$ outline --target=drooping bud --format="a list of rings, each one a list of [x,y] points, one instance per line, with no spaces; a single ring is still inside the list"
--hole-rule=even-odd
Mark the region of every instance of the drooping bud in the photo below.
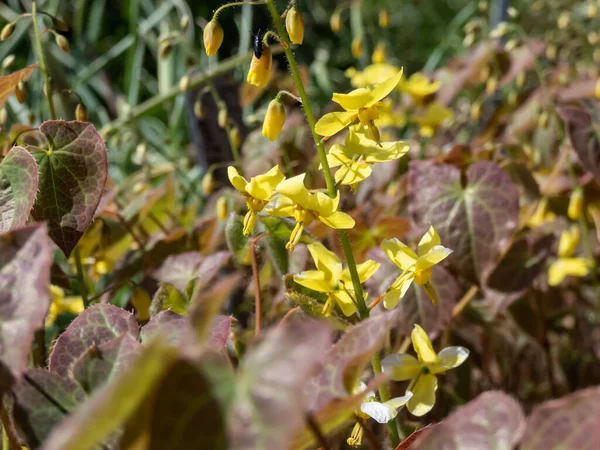
[[[332,31],[334,32],[338,32],[341,28],[341,11],[337,10],[335,10],[330,19],[330,26]]]
[[[256,58],[256,54],[253,54],[251,63],[247,78],[247,82],[258,87],[262,88],[266,87],[269,81],[270,77],[272,62],[272,53],[268,46],[263,44],[263,50],[260,58]]]
[[[187,15],[183,15],[180,20],[180,28],[184,31],[186,31],[189,25],[190,19],[188,15],[186,14]]]
[[[385,28],[389,27],[390,20],[390,16],[388,11],[386,10],[380,10],[378,16],[378,21],[379,25],[381,28]]]
[[[240,132],[238,127],[234,126],[230,130],[229,136],[232,144],[234,147],[239,148],[241,144],[241,137]]]
[[[202,188],[205,195],[209,195],[214,191],[215,185],[214,179],[212,173],[213,172],[209,170],[204,176],[202,179]]]
[[[182,76],[179,82],[179,89],[183,92],[187,91],[189,89],[190,83],[190,79],[189,75],[186,74]]]
[[[15,89],[15,96],[20,104],[23,104],[26,100],[27,97],[25,88],[24,83],[21,79],[17,84],[17,85]]]
[[[357,37],[355,38],[354,38],[352,42],[351,47],[352,54],[354,58],[358,58],[362,55],[363,49],[363,42],[361,38]]]
[[[269,140],[274,141],[279,137],[286,119],[286,112],[283,103],[277,98],[269,103],[263,124],[262,132],[263,136],[267,137]]]
[[[88,110],[86,106],[80,103],[78,104],[77,104],[75,112],[76,120],[83,122],[87,122],[88,120]]]
[[[213,19],[205,26],[203,36],[206,54],[209,56],[215,55],[223,42],[224,34],[223,30],[219,22]]]
[[[3,69],[6,69],[10,67],[15,60],[16,58],[14,54],[9,54],[11,55],[7,55],[2,61],[2,63],[1,65]]]
[[[600,100],[600,79],[598,79],[595,86],[595,97]]]
[[[64,32],[68,32],[69,28],[67,24],[61,20],[55,17],[52,17],[52,22],[54,27],[57,31]]]
[[[0,40],[4,41],[8,39],[13,33],[15,29],[15,22],[11,22],[5,25],[0,33]]]
[[[199,119],[203,119],[204,117],[204,111],[201,99],[199,97],[195,100],[193,108],[195,116]]]
[[[58,47],[62,50],[67,53],[70,53],[70,49],[68,41],[64,36],[57,33],[55,35],[55,41]]]
[[[228,208],[229,210],[227,198],[224,195],[217,200],[216,205],[217,218],[222,221],[227,219],[228,215]]]
[[[218,114],[218,125],[222,128],[226,128],[228,121],[228,112],[226,108],[220,108]]]
[[[568,217],[572,220],[578,220],[581,216],[583,212],[584,196],[582,188],[578,187],[573,192],[570,198],[568,208]]]
[[[298,10],[296,6],[293,6],[287,14],[286,19],[286,29],[290,38],[291,42],[298,45],[302,44],[304,36],[304,17],[302,12]]]
[[[375,64],[381,64],[385,62],[386,58],[386,51],[385,44],[380,42],[381,43],[378,43],[373,52],[372,57],[372,62]]]
[[[4,124],[6,123],[8,119],[8,115],[7,111],[5,107],[1,107],[3,108],[0,108],[0,124]]]

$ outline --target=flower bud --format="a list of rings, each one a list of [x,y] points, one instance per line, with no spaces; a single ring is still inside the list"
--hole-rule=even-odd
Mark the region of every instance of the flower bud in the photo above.
[[[574,254],[579,244],[580,240],[580,230],[577,225],[572,225],[568,230],[564,230],[561,234],[559,242],[558,255],[563,258],[568,258]]]
[[[381,64],[385,62],[386,58],[385,44],[381,43],[378,43],[373,52],[372,57],[372,62],[375,64]]]
[[[228,202],[226,197],[222,196],[217,200],[216,205],[216,210],[218,219],[223,221],[227,219],[228,215]]]
[[[228,121],[228,112],[226,108],[220,108],[218,114],[218,123],[219,127],[224,128],[226,128]]]
[[[570,13],[565,11],[560,14],[557,20],[557,24],[559,29],[566,29],[569,25],[571,20],[571,16]]]
[[[298,10],[296,6],[293,6],[287,14],[286,19],[286,29],[290,38],[291,42],[298,45],[302,44],[304,36],[304,17],[302,12]]]
[[[209,56],[215,55],[223,42],[224,34],[223,30],[219,22],[213,19],[205,26],[203,36],[206,54]]]
[[[380,10],[378,15],[378,19],[379,25],[381,28],[385,28],[389,27],[390,18],[389,13],[387,10]]]
[[[186,14],[187,15],[183,15],[180,20],[180,28],[184,31],[186,31],[189,25],[190,20],[188,15]]]
[[[270,77],[272,62],[272,53],[268,46],[264,45],[261,57],[257,58],[255,54],[253,54],[251,63],[247,78],[247,83],[263,88],[268,84]]]
[[[488,95],[492,95],[496,90],[498,86],[498,79],[495,77],[491,77],[487,80],[485,90]]]
[[[6,123],[8,119],[8,115],[7,111],[5,107],[1,107],[3,108],[0,108],[0,124],[6,124]]]
[[[354,58],[358,58],[362,55],[363,49],[363,42],[361,38],[357,37],[355,38],[354,38],[352,42],[351,47],[352,54]]]
[[[526,79],[526,72],[523,71],[519,73],[516,78],[516,85],[518,88],[522,88],[524,86]]]
[[[15,90],[15,98],[16,96],[18,102],[22,104],[25,102],[27,97],[23,81],[21,79],[17,84]]]
[[[52,17],[52,22],[54,27],[57,31],[64,32],[68,32],[69,28],[67,24],[61,20],[55,17]]]
[[[279,137],[286,119],[286,113],[284,105],[280,100],[276,98],[269,103],[263,124],[262,132],[263,136],[267,137],[269,140],[274,141]]]
[[[131,301],[137,313],[137,319],[142,322],[150,319],[149,309],[151,305],[151,299],[147,291],[140,287],[136,287],[133,291]]]
[[[59,34],[55,34],[55,41],[58,47],[63,51],[67,53],[70,53],[70,49],[68,41],[65,37]]]
[[[205,195],[209,195],[214,191],[215,185],[214,179],[212,173],[213,172],[209,170],[204,176],[202,179],[202,188]]]
[[[75,112],[76,120],[83,122],[87,122],[88,120],[88,111],[86,106],[80,103],[78,104],[77,104]]]
[[[578,220],[581,216],[583,212],[584,197],[582,188],[578,187],[573,192],[570,198],[568,208],[568,217],[572,220]]]
[[[160,43],[159,48],[159,57],[164,60],[165,59],[169,56],[172,50],[172,46],[169,42],[165,41],[164,41]]]
[[[341,28],[341,11],[337,10],[335,10],[330,19],[330,26],[332,31],[334,32],[338,32]]]
[[[11,55],[7,55],[2,61],[2,63],[1,65],[3,69],[6,69],[10,67],[15,60],[16,58],[14,54],[9,54]]]
[[[234,126],[230,130],[229,136],[232,144],[234,147],[239,148],[241,144],[241,138],[239,128]]]
[[[13,33],[15,29],[15,22],[11,22],[5,25],[0,33],[0,40],[4,41],[8,39]]]
[[[190,79],[189,75],[186,74],[182,76],[179,82],[179,89],[183,92],[187,91],[189,89],[190,83]]]
[[[549,119],[549,115],[547,111],[542,111],[542,112],[538,117],[538,126],[543,129],[545,129],[548,127]]]
[[[201,99],[197,98],[194,103],[193,109],[195,116],[199,119],[203,119],[204,117],[204,111]]]

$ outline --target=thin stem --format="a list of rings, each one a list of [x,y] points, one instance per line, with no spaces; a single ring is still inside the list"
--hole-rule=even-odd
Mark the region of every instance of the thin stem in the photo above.
[[[32,17],[35,39],[40,66],[44,77],[47,97],[51,118],[56,121],[56,114],[53,99],[53,90],[47,68],[42,45],[40,32],[38,27],[36,2],[32,1]]]
[[[32,353],[33,362],[36,367],[45,367],[46,356],[45,333],[45,328],[43,327],[35,331],[34,338],[36,345]]]
[[[226,8],[229,7],[245,5],[257,5],[266,4],[266,0],[262,0],[260,1],[250,1],[234,2],[223,5],[217,9],[213,15],[213,20],[217,19],[219,13]]]
[[[250,256],[254,282],[255,286],[255,336],[259,336],[261,331],[262,304],[261,299],[260,277],[258,271],[258,266],[256,252],[256,245],[259,240],[266,235],[266,233],[262,233],[250,240]]]
[[[400,442],[400,438],[398,426],[394,420],[393,420],[389,422],[388,421],[387,425],[390,438],[392,444],[392,448],[396,448]],[[372,358],[371,362],[373,371],[375,375],[382,373],[381,361],[379,356],[380,355],[376,353]],[[379,386],[378,390],[381,402],[383,403],[390,400],[390,395],[386,384],[383,383]]]
[[[384,299],[385,295],[385,293],[378,297],[372,302],[368,305],[368,309],[371,310]]]
[[[302,100],[301,98],[286,90],[280,90],[276,97],[278,101],[282,95],[285,95],[296,101],[301,104],[302,104]]]
[[[325,437],[319,428],[318,424],[314,418],[311,413],[306,413],[306,423],[320,445],[322,450],[329,450],[330,448],[328,443]]]
[[[0,408],[0,420],[2,424],[3,432],[3,445],[6,439],[10,445],[1,448],[5,449],[16,450],[22,449],[19,443],[20,440],[15,431],[11,423],[7,408],[4,405],[4,401]]]
[[[79,248],[75,246],[74,252],[74,256],[76,265],[77,273],[80,285],[80,292],[85,309],[89,306],[89,302],[85,274],[82,263]]]
[[[299,311],[300,311],[301,308],[298,306],[291,309],[286,313],[278,324],[277,326],[280,327],[286,322],[288,321],[290,317]]]
[[[241,160],[239,150],[231,135],[231,125],[227,122],[225,129],[227,136],[228,141],[230,145],[235,164],[241,173],[242,169]],[[222,99],[220,95],[212,82],[213,81],[209,81],[208,86],[211,93],[219,111],[223,109],[227,110],[227,105]]]

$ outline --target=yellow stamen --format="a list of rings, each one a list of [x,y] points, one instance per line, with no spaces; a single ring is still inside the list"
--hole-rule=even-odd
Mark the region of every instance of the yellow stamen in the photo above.
[[[420,270],[415,273],[414,278],[415,283],[421,286],[422,286],[428,283],[431,278],[432,274],[432,272],[431,268],[423,270]]]
[[[361,446],[362,438],[364,432],[363,427],[363,425],[357,422],[354,427],[352,431],[351,435],[347,440],[348,445],[352,447],[357,448]]]
[[[298,243],[301,238],[303,230],[304,230],[304,222],[297,222],[290,236],[290,241],[286,244],[286,248],[289,252],[293,251],[295,247]]]

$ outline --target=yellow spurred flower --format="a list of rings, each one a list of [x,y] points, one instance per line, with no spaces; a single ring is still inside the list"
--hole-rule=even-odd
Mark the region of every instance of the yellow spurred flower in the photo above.
[[[434,405],[437,387],[437,380],[436,376],[461,365],[469,355],[469,350],[463,347],[447,347],[436,354],[426,332],[416,324],[411,334],[412,343],[418,359],[408,354],[391,354],[384,358],[382,362],[383,371],[389,375],[391,380],[402,381],[411,380],[409,391],[412,395],[406,404],[408,410],[415,416],[422,416],[430,411]]]
[[[244,177],[240,175],[235,167],[231,166],[228,167],[228,177],[233,186],[247,198],[246,203],[248,208],[248,212],[244,219],[243,235],[247,236],[251,234],[255,224],[257,215],[271,199],[275,193],[275,189],[285,178],[277,164],[266,173],[252,177],[248,182]]]
[[[219,22],[214,19],[208,23],[204,29],[203,35],[205,50],[207,55],[210,56],[214,55],[218,50],[223,42],[224,34],[223,30]]]
[[[354,227],[355,223],[351,216],[338,210],[340,198],[339,192],[335,198],[329,197],[326,193],[319,190],[308,190],[304,185],[305,173],[281,182],[277,187],[276,192],[282,195],[275,196],[275,206],[266,208],[268,213],[275,216],[294,217],[297,223],[291,234],[290,239],[286,246],[288,250],[292,251],[300,240],[304,228],[308,226],[316,219],[328,226],[335,229],[349,229]]]
[[[262,54],[260,58],[257,58],[255,54],[253,54],[249,71],[247,75],[247,83],[263,88],[268,84],[270,77],[272,62],[272,54],[270,48],[263,44]]]
[[[447,121],[451,120],[453,117],[453,111],[434,101],[427,109],[425,115],[416,116],[412,119],[420,125],[420,134],[425,137],[432,137],[436,132],[440,125]]]
[[[402,76],[402,68],[394,76],[379,84],[372,89],[366,88],[359,88],[347,94],[334,93],[332,99],[346,110],[342,112],[334,112],[324,115],[317,123],[315,127],[316,133],[322,136],[332,136],[348,126],[355,120],[359,120],[361,124],[368,126],[373,133],[374,121],[379,118],[378,109],[383,99],[396,88]]]
[[[539,202],[535,210],[531,216],[527,221],[526,225],[532,228],[536,228],[553,221],[556,220],[556,216],[549,208],[549,202],[547,197],[543,197]]]
[[[581,216],[583,212],[584,196],[582,188],[578,187],[573,192],[570,198],[568,209],[568,217],[572,220],[578,220]]]
[[[296,6],[293,6],[288,12],[286,16],[286,29],[290,38],[291,42],[298,45],[302,44],[304,36],[304,17],[302,12],[298,10]]]
[[[46,328],[52,325],[60,314],[68,312],[72,314],[77,315],[84,311],[84,304],[82,298],[79,296],[65,296],[63,289],[54,285],[50,285],[51,300],[51,304],[46,319],[45,324]]]
[[[344,145],[338,144],[333,145],[330,149],[327,158],[331,168],[340,167],[335,174],[335,179],[337,183],[354,186],[370,176],[373,164],[397,159],[405,155],[409,149],[409,145],[403,141],[375,143],[356,127],[351,127]]]
[[[345,76],[349,78],[353,87],[358,88],[363,88],[379,84],[391,78],[397,74],[399,70],[397,67],[386,63],[382,63],[380,64],[374,64],[367,66],[363,71],[357,71],[356,68],[350,68],[345,71]]]
[[[416,103],[421,103],[424,98],[436,93],[440,87],[440,81],[430,81],[428,77],[421,73],[414,73],[406,81],[401,81],[398,87],[402,91],[410,95]]]
[[[405,294],[413,281],[423,288],[434,304],[437,304],[437,295],[430,281],[432,274],[432,267],[451,255],[452,250],[442,246],[439,236],[432,225],[419,242],[417,254],[396,238],[384,240],[381,247],[388,257],[403,271],[386,293],[384,299],[384,306],[388,309],[394,308]]]
[[[327,294],[328,298],[323,310],[324,315],[329,316],[337,304],[346,316],[350,316],[356,313],[355,295],[350,274],[348,268],[344,269],[338,257],[319,243],[308,244],[308,249],[314,261],[317,270],[309,270],[293,276],[295,282],[310,289]],[[380,263],[370,260],[356,266],[362,284],[378,270]]]
[[[267,137],[269,140],[274,141],[279,137],[286,119],[286,113],[285,108],[279,97],[278,97],[269,103],[263,124],[262,132],[263,136]]]
[[[558,285],[568,276],[583,277],[587,276],[592,265],[590,261],[584,258],[572,257],[579,245],[580,235],[580,231],[578,225],[572,225],[569,229],[562,232],[559,242],[558,255],[558,259],[551,264],[548,271],[548,282],[550,286],[554,286]]]

